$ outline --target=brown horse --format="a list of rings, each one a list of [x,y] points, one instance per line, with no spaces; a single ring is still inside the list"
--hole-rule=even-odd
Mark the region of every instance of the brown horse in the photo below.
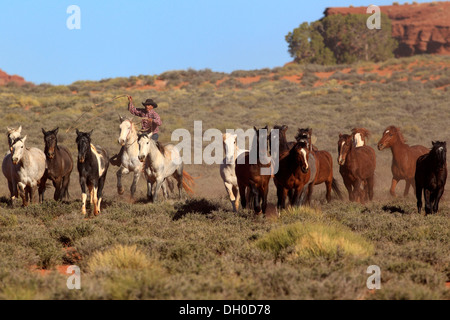
[[[52,181],[55,188],[54,199],[56,201],[61,201],[65,198],[69,198],[68,188],[70,183],[70,177],[73,167],[73,160],[70,151],[64,146],[58,144],[57,139],[57,135],[59,128],[51,131],[45,131],[42,127],[42,131],[44,135],[46,163],[47,167],[46,171],[42,179],[41,178],[42,197],[44,196],[46,180],[49,179]]]
[[[393,175],[390,194],[395,197],[396,195],[395,190],[397,183],[401,180],[405,180],[406,184],[404,192],[404,196],[407,197],[411,184],[415,190],[414,174],[415,174],[417,159],[431,150],[421,145],[410,146],[405,143],[406,142],[399,128],[390,125],[384,132],[382,137],[378,143],[378,150],[382,150],[390,147],[393,155],[391,170]]]
[[[376,164],[376,157],[375,152],[370,146],[364,146],[356,148],[353,143],[352,135],[340,134],[338,144],[338,164],[341,166],[339,170],[349,194],[349,201],[358,201],[364,203],[367,197],[371,200],[373,199],[374,175]],[[361,185],[364,185],[364,194],[361,190]]]
[[[367,141],[370,136],[370,132],[367,129],[363,128],[354,128],[351,130],[352,134],[353,140],[355,147],[360,147],[366,145]]]
[[[341,200],[342,198],[342,194],[339,188],[337,181],[333,177],[333,163],[331,154],[329,152],[325,151],[318,150],[311,142],[312,131],[311,127],[306,129],[299,129],[296,138],[297,142],[301,142],[307,143],[309,149],[314,155],[316,159],[317,163],[317,171],[314,183],[314,185],[318,185],[324,183],[326,184],[326,196],[327,202],[331,202],[331,191],[333,190]],[[308,194],[308,202],[310,202],[311,194]]]
[[[303,142],[297,142],[285,156],[279,160],[279,171],[274,175],[274,180],[277,190],[277,195],[278,199],[277,206],[280,209],[284,209],[287,195],[289,195],[289,201],[292,206],[302,204],[304,198],[310,185],[313,185],[311,174],[315,174],[316,169],[310,170],[310,159],[314,164],[315,160],[314,157],[310,157],[311,154],[306,143],[302,141]]]
[[[269,183],[271,176],[270,174],[262,174],[262,169],[270,170],[271,166],[271,163],[266,164],[260,157],[260,143],[259,139],[260,131],[255,128],[256,136],[256,142],[250,151],[242,153],[236,160],[235,170],[241,201],[242,208],[246,208],[247,204],[246,195],[246,189],[250,188],[249,199],[250,208],[252,206],[256,214],[264,213],[265,214],[267,206],[267,198],[269,187]],[[251,160],[250,153],[256,152],[257,157],[255,165],[250,163]],[[260,130],[268,130],[267,126]],[[256,144],[256,149],[254,148]],[[265,151],[267,152],[267,147]]]

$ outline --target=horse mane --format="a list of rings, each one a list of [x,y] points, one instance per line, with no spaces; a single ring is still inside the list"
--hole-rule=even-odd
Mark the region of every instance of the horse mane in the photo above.
[[[359,133],[363,136],[367,138],[369,138],[371,134],[370,131],[364,128],[354,128],[351,130],[352,134],[353,135],[357,135],[355,134]]]
[[[298,141],[304,138],[305,138],[305,134],[306,136],[306,138],[310,139],[311,137],[312,129],[308,127],[309,128],[303,129],[305,128],[299,128],[296,136],[295,137],[296,141]]]
[[[158,141],[156,141],[156,145],[159,151],[164,155],[165,153],[165,147]]]
[[[386,129],[392,131],[396,132],[400,141],[400,142],[405,143],[406,143],[406,140],[403,135],[400,129],[400,128],[393,126],[391,126]]]

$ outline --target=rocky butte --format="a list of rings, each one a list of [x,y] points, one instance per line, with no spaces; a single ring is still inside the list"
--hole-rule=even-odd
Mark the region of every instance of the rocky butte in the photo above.
[[[423,53],[438,54],[450,54],[450,0],[443,2],[436,2],[416,4],[409,4],[385,6],[380,6],[381,12],[385,14],[391,19],[393,28],[392,33],[393,37],[398,40],[399,46],[395,53],[396,57],[405,57]],[[324,13],[326,16],[338,14],[366,14],[366,7],[350,7],[348,8],[327,8]]]
[[[19,85],[22,85],[27,83],[24,78],[17,75],[9,75],[5,72],[0,69],[0,86],[3,85],[5,85],[9,83],[14,82]]]

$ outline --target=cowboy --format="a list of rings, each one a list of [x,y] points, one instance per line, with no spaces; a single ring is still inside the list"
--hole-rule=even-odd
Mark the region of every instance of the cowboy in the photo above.
[[[151,138],[157,142],[159,135],[159,126],[161,126],[162,122],[159,115],[155,110],[158,106],[152,99],[148,99],[142,103],[145,109],[137,109],[133,104],[131,96],[128,96],[129,103],[128,105],[128,109],[131,114],[138,116],[142,118],[142,127],[141,131],[145,133],[152,133]]]
[[[127,96],[129,101],[128,106],[128,111],[132,114],[138,116],[142,118],[142,127],[141,132],[146,133],[152,133],[151,139],[157,141],[159,137],[159,127],[162,123],[161,119],[157,112],[153,110],[159,106],[151,99],[148,99],[142,103],[145,109],[137,109],[133,104],[131,96]],[[121,164],[121,160],[124,149],[124,147],[122,147],[119,153],[111,158],[110,161],[111,165],[120,166]]]

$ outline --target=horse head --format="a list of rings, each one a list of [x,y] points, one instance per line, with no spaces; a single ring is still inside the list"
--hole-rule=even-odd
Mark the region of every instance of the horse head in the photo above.
[[[24,151],[25,143],[27,136],[26,136],[22,138],[16,138],[13,142],[11,147],[12,149],[11,153],[12,155],[12,161],[15,166],[18,162],[19,163],[23,156]]]
[[[77,136],[76,141],[78,149],[78,159],[79,163],[84,163],[89,150],[90,150],[91,140],[91,135],[93,131],[92,129],[90,132],[80,132],[77,128],[76,131]]]
[[[20,127],[16,129],[14,128],[7,127],[7,135],[9,147],[9,148],[12,153],[12,144],[16,138],[19,138],[21,133],[22,127],[23,126],[18,126]]]
[[[312,129],[310,128],[299,128],[296,136],[295,137],[296,141],[299,142],[303,142],[307,144],[307,147],[310,151],[312,147],[311,143],[312,131]]]
[[[431,151],[430,150],[430,154],[434,155],[435,159],[437,159],[438,165],[440,166],[444,166],[442,165],[446,164],[446,152],[447,154],[446,142],[437,141],[433,142],[435,141],[432,142],[433,147]]]
[[[238,149],[237,146],[237,135],[235,134],[226,133],[222,135],[223,141],[223,149],[225,154],[226,164],[230,164],[234,163],[235,157],[236,159]]]
[[[378,149],[378,150],[382,151],[383,149],[392,147],[393,145],[399,141],[402,143],[406,142],[401,132],[400,133],[400,129],[394,126],[390,126],[388,127],[387,127],[383,134],[382,138],[380,140],[377,145]]]
[[[146,158],[150,151],[150,145],[151,143],[155,143],[155,141],[151,139],[152,133],[143,133],[138,135],[139,154],[138,157],[139,161],[144,162],[145,158]]]
[[[352,148],[353,143],[351,135],[343,134],[339,134],[338,149],[338,164],[342,166],[343,165],[344,165],[348,154]]]
[[[295,145],[291,150],[290,152],[294,152],[296,161],[298,163],[303,173],[307,173],[309,169],[309,165],[308,161],[310,153],[310,151],[307,143],[303,141],[298,141]]]
[[[356,147],[361,147],[365,145],[366,144],[366,140],[369,138],[370,134],[370,133],[367,129],[363,128],[353,128],[351,132],[352,132],[352,136],[354,145]]]
[[[118,140],[118,142],[121,146],[125,146],[125,144],[129,136],[133,130],[133,122],[129,119],[119,116],[120,122],[121,120],[120,127],[120,132]]]
[[[45,148],[44,151],[45,155],[50,159],[53,159],[55,154],[55,150],[57,146],[57,135],[59,128],[57,128],[51,131],[45,131],[42,127],[42,132],[44,135]]]

